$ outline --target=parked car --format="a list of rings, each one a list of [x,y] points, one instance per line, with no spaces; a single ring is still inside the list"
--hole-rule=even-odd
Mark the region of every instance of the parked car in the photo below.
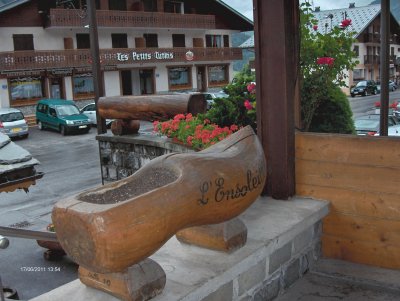
[[[97,126],[97,121],[96,106],[94,102],[83,107],[80,111],[80,112],[88,117],[92,125]],[[113,121],[113,119],[106,119],[106,126],[109,127]]]
[[[374,94],[374,95],[378,93],[378,91],[376,83],[372,80],[364,80],[359,82],[358,82],[355,87],[351,88],[351,90],[350,92],[352,97],[354,97],[357,95],[365,96],[369,95]]]
[[[60,131],[63,136],[71,132],[80,132],[87,133],[91,127],[91,123],[88,117],[80,112],[74,101],[59,99],[44,99],[39,101],[36,107],[36,121],[40,130],[47,128],[51,128]]]
[[[208,93],[210,92],[204,93],[207,103],[207,109],[210,109],[212,105],[213,104],[215,99],[220,98],[225,98],[229,96],[229,95],[222,91],[218,91],[220,92],[216,92]]]
[[[397,88],[397,84],[394,82],[390,80],[389,81],[389,91],[395,91]],[[381,90],[381,87],[380,82],[376,82],[378,91],[379,94]]]
[[[0,108],[0,132],[9,136],[10,137],[21,137],[25,138],[29,136],[29,131],[28,126],[23,114],[20,110],[13,108]]]
[[[372,114],[364,116],[355,119],[354,125],[355,124],[356,133],[359,135],[371,135],[369,136],[379,135],[380,123],[380,115],[378,114]],[[392,115],[388,116],[388,126],[389,130],[392,126],[396,125],[400,125],[400,120],[395,116]]]

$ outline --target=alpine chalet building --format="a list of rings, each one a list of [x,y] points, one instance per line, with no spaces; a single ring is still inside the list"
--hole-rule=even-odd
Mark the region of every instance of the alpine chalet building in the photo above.
[[[242,31],[253,30],[253,23],[220,0],[96,0],[101,69],[105,96],[158,94],[182,91],[203,91],[219,89],[229,83],[233,77],[233,61],[242,59],[242,49],[232,47],[232,34]],[[93,79],[91,69],[90,43],[86,0],[3,0],[0,5],[0,107],[18,107],[26,114],[33,114],[33,109],[37,101],[42,98],[57,98],[70,99],[79,102],[92,101],[94,97]]]

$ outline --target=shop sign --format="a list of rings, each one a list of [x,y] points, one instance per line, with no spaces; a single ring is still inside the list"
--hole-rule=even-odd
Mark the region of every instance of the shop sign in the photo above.
[[[117,53],[117,60],[121,62],[125,62],[130,60],[135,61],[139,61],[158,60],[170,60],[174,59],[174,53],[172,52],[161,52],[157,51],[149,52],[137,52],[135,51],[131,53]]]
[[[185,56],[187,61],[193,61],[194,57],[194,53],[193,52],[189,50],[190,51],[186,52]]]

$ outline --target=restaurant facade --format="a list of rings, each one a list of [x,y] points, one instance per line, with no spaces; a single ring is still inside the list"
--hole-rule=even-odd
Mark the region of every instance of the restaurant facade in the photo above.
[[[233,61],[242,59],[242,49],[232,47],[232,34],[253,29],[253,23],[221,1],[175,1],[161,0],[121,1],[101,0],[96,2],[99,38],[100,60],[105,96],[158,94],[188,91],[206,91],[221,88],[230,82],[233,77]],[[27,115],[40,98],[64,98],[79,102],[92,100],[94,96],[88,20],[85,1],[30,1],[22,0],[0,7],[0,97],[0,107],[20,107]]]

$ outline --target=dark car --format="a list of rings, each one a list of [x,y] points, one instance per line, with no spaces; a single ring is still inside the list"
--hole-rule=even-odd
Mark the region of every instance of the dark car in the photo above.
[[[368,135],[373,136],[379,133],[380,125],[380,115],[378,114],[371,114],[369,115],[363,116],[356,119],[355,120],[355,125],[356,133],[359,135]],[[400,125],[400,120],[396,117],[392,115],[388,116],[388,126],[391,127],[395,125]]]
[[[359,82],[358,82],[355,87],[351,88],[351,89],[350,93],[352,97],[355,97],[356,95],[365,96],[369,95],[374,94],[374,95],[378,93],[378,89],[376,83],[372,80],[364,80]]]
[[[86,133],[90,130],[91,124],[89,119],[86,115],[82,114],[76,106],[74,101],[69,100],[57,99],[43,99],[38,102],[36,109],[36,119],[39,129],[42,130],[45,128],[51,128],[60,131],[62,135],[66,135],[68,133],[73,131]]]

